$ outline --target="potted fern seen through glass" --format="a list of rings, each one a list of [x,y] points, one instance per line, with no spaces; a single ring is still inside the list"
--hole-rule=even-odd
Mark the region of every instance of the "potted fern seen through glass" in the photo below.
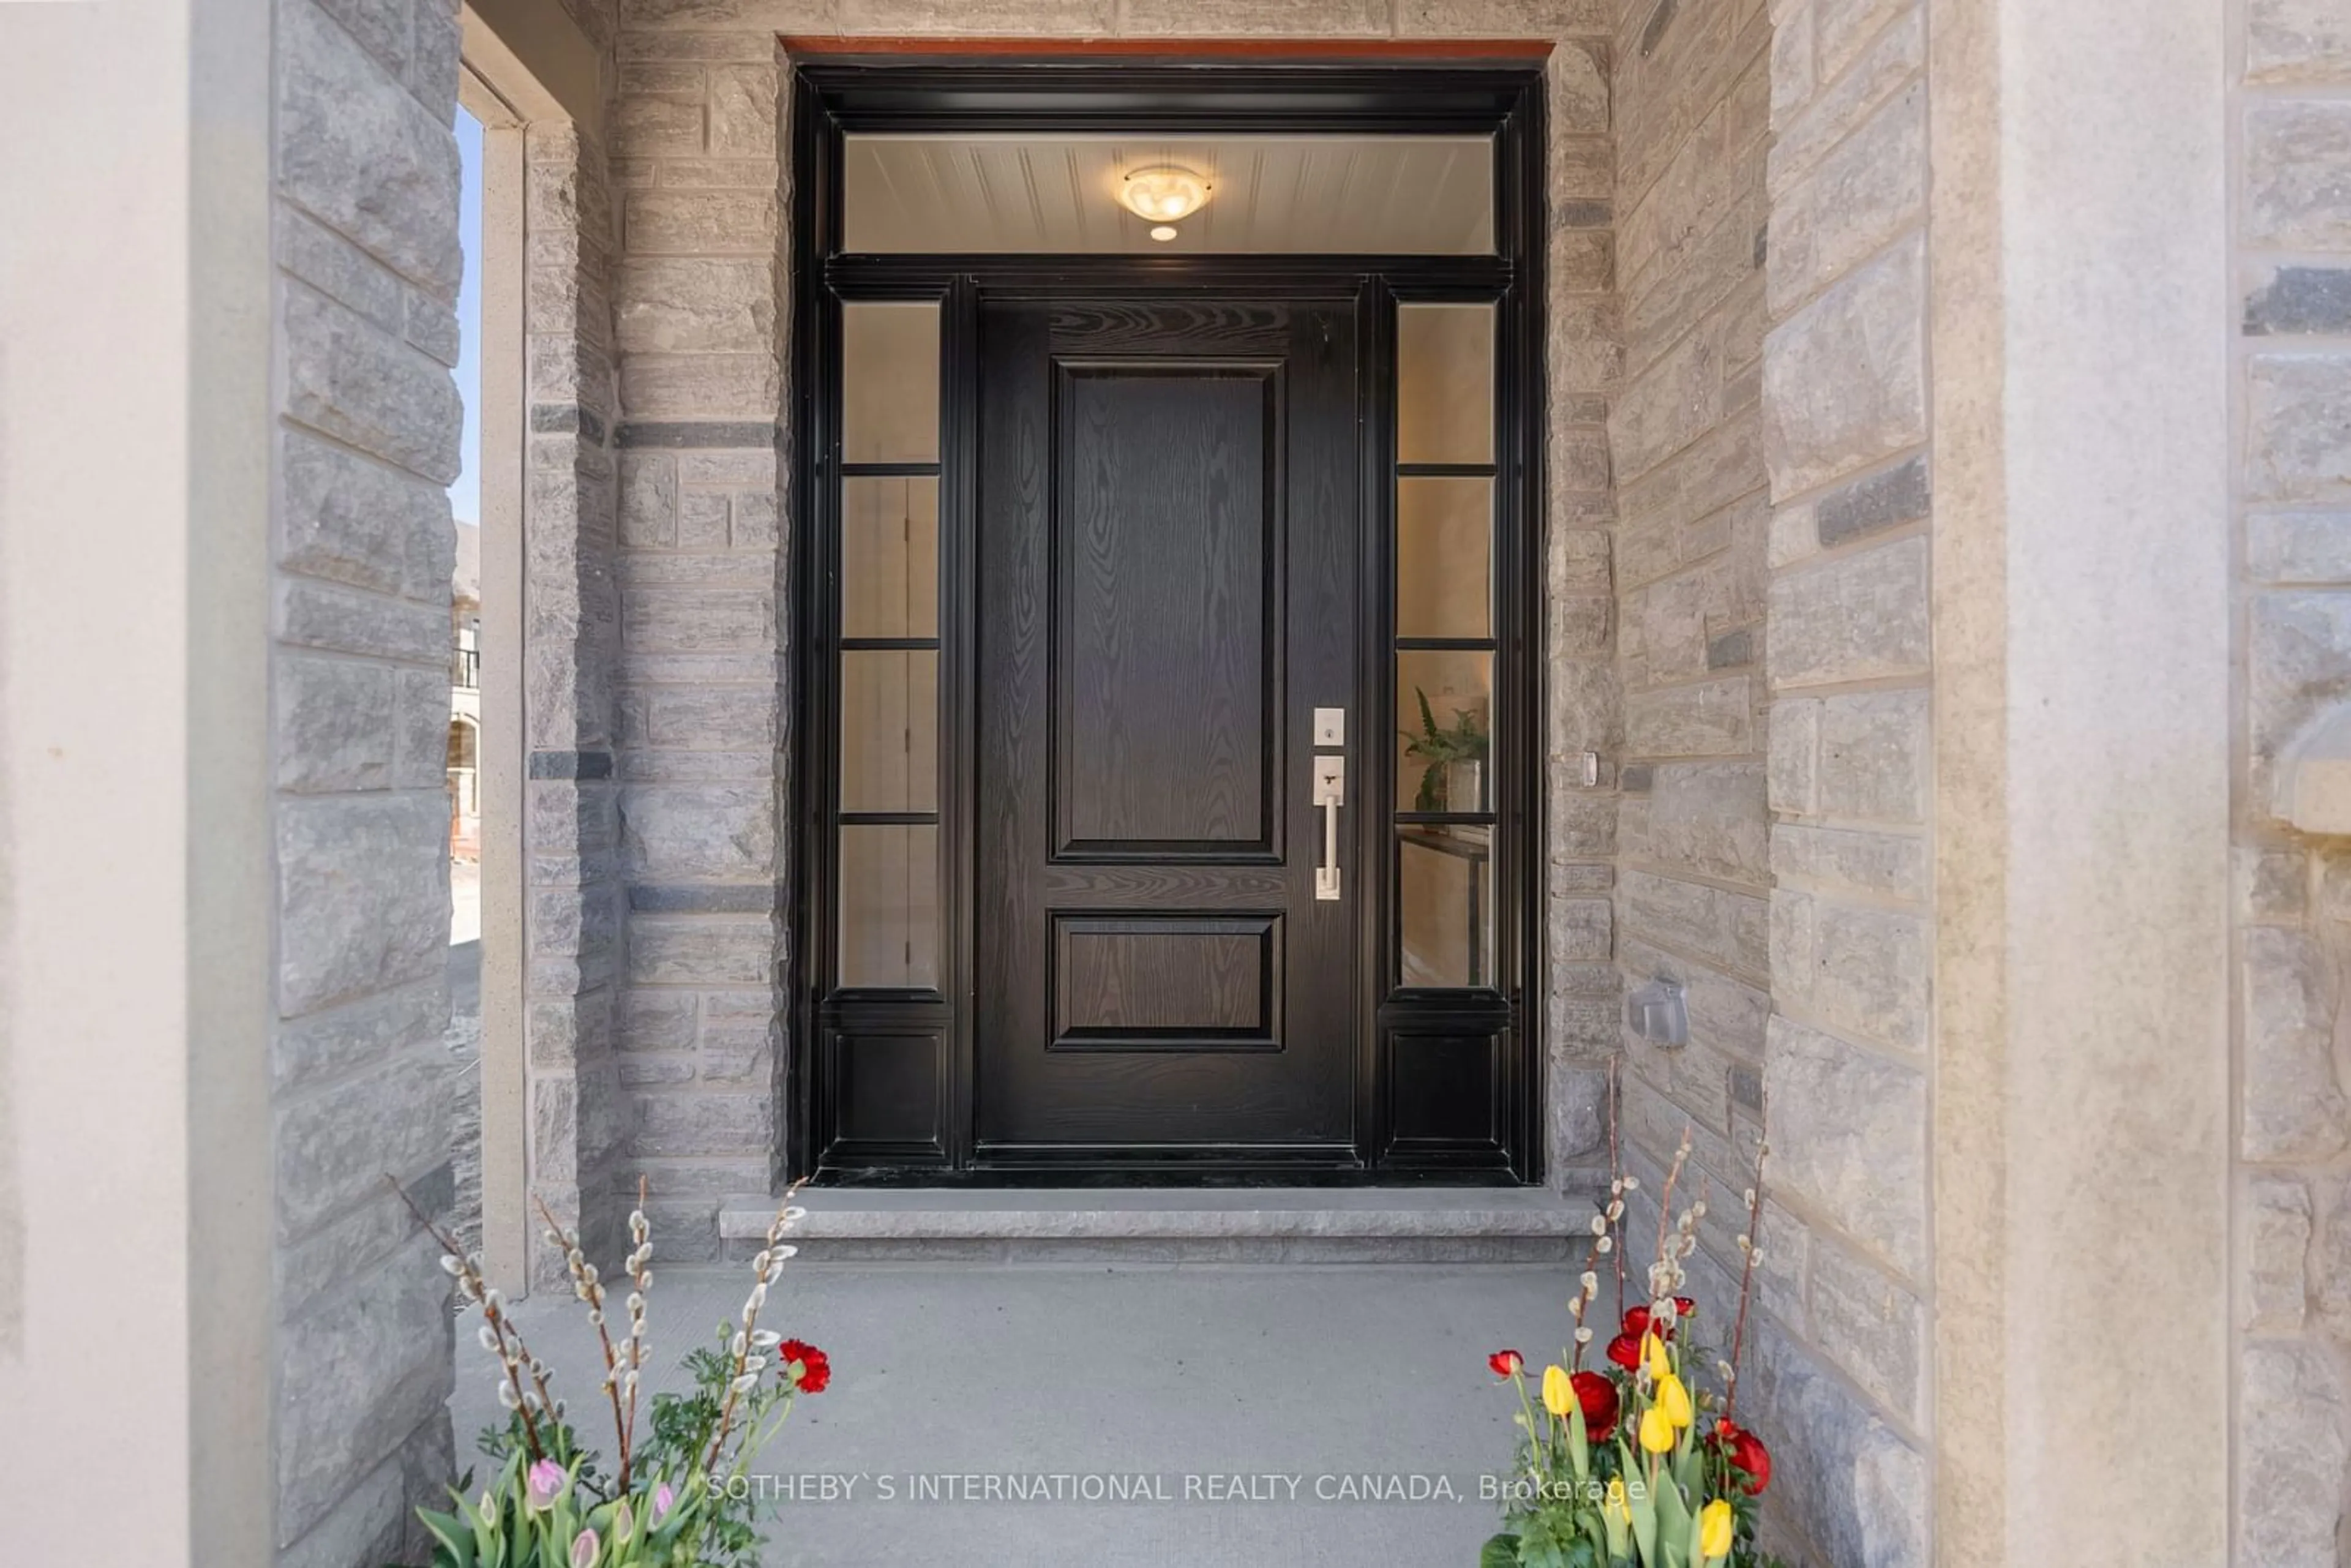
[[[1412,809],[1421,812],[1476,811],[1483,809],[1483,771],[1489,747],[1489,735],[1483,712],[1478,708],[1456,709],[1451,724],[1439,727],[1425,689],[1415,687],[1421,728],[1416,735],[1405,731],[1405,755],[1424,765]]]

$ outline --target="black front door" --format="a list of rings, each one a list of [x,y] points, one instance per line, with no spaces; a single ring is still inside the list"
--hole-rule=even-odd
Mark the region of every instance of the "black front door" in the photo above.
[[[1316,744],[1317,709],[1357,716],[1359,455],[1355,308],[1349,303],[1128,300],[987,304],[980,309],[973,1125],[977,1156],[1110,1165],[1285,1159],[1341,1166],[1354,1158],[1358,880],[1348,846],[1356,803],[1345,796],[1335,899],[1316,890],[1326,839],[1313,770],[1343,749]]]

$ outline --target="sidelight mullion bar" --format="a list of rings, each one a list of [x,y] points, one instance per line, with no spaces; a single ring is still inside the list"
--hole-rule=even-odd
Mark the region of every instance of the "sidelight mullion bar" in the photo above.
[[[843,652],[919,652],[938,650],[941,644],[937,637],[890,637],[860,636],[839,638],[837,646]]]
[[[1394,639],[1394,645],[1398,652],[1495,652],[1499,645],[1497,640],[1490,637],[1474,637],[1456,638],[1420,636],[1398,636]]]
[[[942,472],[942,465],[935,462],[892,462],[863,461],[860,462],[843,462],[838,465],[842,478],[873,477],[937,477]]]
[[[1395,472],[1400,478],[1493,478],[1499,471],[1492,463],[1458,463],[1414,462],[1396,464]]]
[[[836,821],[842,826],[914,826],[935,825],[940,821],[940,815],[936,810],[916,811],[842,810],[836,813]]]

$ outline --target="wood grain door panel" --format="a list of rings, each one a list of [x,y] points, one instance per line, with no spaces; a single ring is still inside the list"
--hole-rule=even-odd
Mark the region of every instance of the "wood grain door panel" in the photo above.
[[[1113,304],[992,302],[980,310],[974,1098],[975,1155],[1061,1152],[1100,1161],[1322,1149],[1335,1166],[1355,1159],[1358,905],[1312,897],[1321,832],[1308,799],[1312,707],[1355,706],[1360,461],[1353,304],[1120,301]]]
[[[1270,706],[1279,674],[1282,496],[1278,482],[1282,398],[1279,364],[1157,360],[1092,361],[1056,357],[1058,485],[1051,513],[1056,606],[1055,860],[1278,858],[1279,726]]]

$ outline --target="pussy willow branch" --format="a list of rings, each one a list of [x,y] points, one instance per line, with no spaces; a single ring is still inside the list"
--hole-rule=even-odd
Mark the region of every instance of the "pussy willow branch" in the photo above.
[[[634,1266],[629,1270],[633,1301],[631,1306],[631,1332],[627,1342],[630,1374],[628,1380],[627,1430],[632,1434],[637,1409],[639,1379],[643,1360],[644,1295],[651,1284],[649,1270]],[[640,1227],[635,1220],[643,1214],[648,1193],[648,1179],[641,1174],[636,1208],[632,1223],[632,1265],[636,1264],[649,1248],[650,1224]],[[629,1465],[625,1445],[621,1471],[622,1490],[626,1491],[629,1480]]]
[[[1577,1331],[1573,1343],[1571,1371],[1580,1371],[1586,1343],[1584,1333],[1587,1327],[1586,1315],[1596,1302],[1596,1289],[1588,1295],[1584,1292],[1580,1278],[1574,1316]],[[1595,1235],[1587,1254],[1583,1273],[1593,1277],[1596,1281],[1596,1267],[1604,1233]]]
[[[588,1273],[584,1255],[542,1198],[534,1194],[534,1201],[553,1242],[563,1249],[567,1270],[574,1282],[576,1294],[590,1307],[591,1320],[597,1331],[607,1371],[605,1387],[615,1425],[620,1490],[624,1495],[628,1490],[632,1435],[622,1410],[616,1353],[607,1329],[603,1286]]]
[[[803,1182],[796,1180],[787,1190],[767,1234],[767,1248],[761,1256],[771,1260],[758,1271],[757,1281],[741,1320],[738,1332],[743,1347],[736,1353],[727,1395],[712,1447],[703,1467],[705,1473],[713,1472],[729,1434],[739,1396],[737,1390],[745,1375],[746,1363],[752,1353],[758,1316],[764,1303],[768,1276],[778,1271],[780,1260],[772,1259],[789,1223],[788,1214]]]
[[[1672,1222],[1672,1200],[1675,1188],[1693,1147],[1693,1133],[1686,1126],[1682,1138],[1664,1183],[1663,1190],[1659,1197],[1659,1218],[1656,1257],[1662,1262],[1665,1259],[1668,1234]]]
[[[1750,1208],[1739,1302],[1729,1361],[1730,1371],[1725,1392],[1724,1419],[1729,1420],[1735,1406],[1744,1333],[1760,1246],[1760,1218],[1765,1193],[1764,1168],[1768,1155],[1768,1099],[1761,1107],[1764,1122],[1764,1136],[1759,1143]]]
[[[1622,1185],[1624,1175],[1618,1139],[1618,1124],[1622,1107],[1621,1061],[1621,1056],[1610,1058],[1608,1071],[1608,1132],[1612,1199],[1622,1202],[1624,1196]],[[1616,1320],[1621,1325],[1625,1312],[1625,1250],[1620,1224],[1619,1234],[1614,1247],[1616,1297]]]
[[[486,1322],[491,1326],[497,1348],[494,1351],[517,1397],[517,1407],[524,1424],[527,1445],[535,1462],[548,1457],[527,1401],[520,1399],[523,1386],[522,1365],[535,1363],[519,1333],[508,1322],[496,1292],[491,1291],[455,1237],[440,1228],[414,1201],[395,1178],[386,1172],[382,1178],[423,1228],[459,1266],[458,1279],[467,1287],[470,1299],[482,1306]],[[534,1374],[543,1403],[547,1400],[543,1382]]]

